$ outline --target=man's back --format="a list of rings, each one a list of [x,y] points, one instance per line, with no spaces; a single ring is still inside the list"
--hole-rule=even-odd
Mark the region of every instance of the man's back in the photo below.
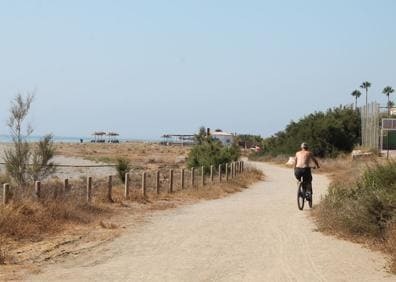
[[[305,168],[309,167],[312,158],[312,154],[310,151],[306,150],[302,150],[296,153],[296,163],[295,167],[298,168]]]

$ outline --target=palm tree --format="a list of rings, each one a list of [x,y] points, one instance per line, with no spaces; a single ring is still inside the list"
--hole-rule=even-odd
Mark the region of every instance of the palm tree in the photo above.
[[[391,86],[387,86],[383,89],[382,93],[386,95],[388,100],[387,104],[388,110],[388,117],[390,114],[390,102],[389,98],[390,94],[394,92],[394,90]]]
[[[360,88],[365,89],[366,93],[366,107],[368,103],[368,88],[372,87],[371,86],[371,83],[367,81],[363,82],[360,86]]]
[[[365,89],[366,93],[366,106],[364,111],[364,115],[367,122],[368,116],[368,88],[371,87],[371,83],[367,81],[364,81],[360,86],[360,88]],[[363,128],[362,131],[362,145],[367,145],[368,137],[368,133],[367,126],[365,126],[363,131]]]
[[[356,89],[357,90],[354,90],[351,94],[354,98],[355,96],[355,111],[357,108],[357,99],[361,96],[361,92],[360,91]]]

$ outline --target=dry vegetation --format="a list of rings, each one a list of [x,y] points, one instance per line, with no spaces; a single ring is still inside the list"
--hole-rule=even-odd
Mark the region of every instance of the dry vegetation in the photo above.
[[[42,198],[36,199],[32,197],[33,187],[27,187],[25,193],[14,193],[20,195],[7,205],[0,205],[0,263],[5,264],[32,262],[38,262],[52,258],[47,256],[59,256],[64,254],[67,248],[68,234],[77,234],[80,238],[92,233],[94,229],[105,233],[112,232],[113,236],[120,233],[119,226],[123,224],[122,218],[129,217],[143,216],[148,212],[176,207],[181,204],[192,203],[201,199],[217,199],[232,193],[240,191],[252,183],[262,179],[261,171],[249,170],[226,183],[216,183],[202,187],[198,185],[193,188],[187,186],[183,191],[176,185],[175,192],[170,195],[167,191],[167,183],[165,178],[161,180],[161,192],[158,196],[153,189],[149,190],[147,196],[143,197],[137,182],[132,183],[129,197],[126,201],[123,196],[124,188],[120,181],[116,180],[113,187],[113,201],[109,202],[106,196],[106,187],[105,180],[95,180],[93,187],[94,192],[91,204],[85,203],[84,199],[84,182],[78,181],[70,183],[71,187],[69,194],[65,193],[58,182],[52,182],[42,186]],[[54,251],[54,244],[50,243],[53,238],[59,238],[59,234],[64,239],[55,244],[62,247],[58,252]],[[42,244],[40,248],[32,247],[27,251],[20,251],[27,249],[26,245]],[[44,241],[49,242],[46,246],[42,247]]]
[[[329,193],[314,210],[313,215],[321,231],[327,233],[346,239],[361,243],[375,249],[380,250],[391,255],[393,259],[389,269],[396,274],[396,224],[392,218],[395,208],[395,194],[392,190],[396,181],[394,173],[395,165],[386,161],[386,160],[373,157],[357,160],[352,160],[349,156],[335,159],[322,161],[323,171],[329,174],[332,181],[329,188]]]
[[[147,169],[154,169],[163,167],[167,165],[175,165],[177,157],[186,157],[190,149],[189,147],[173,146],[164,146],[159,144],[153,143],[128,142],[118,144],[96,143],[70,144],[63,144],[65,143],[56,144],[56,150],[57,154],[72,157],[76,157],[99,162],[112,163],[116,163],[117,159],[122,158],[126,158],[132,163],[134,167],[143,167]]]

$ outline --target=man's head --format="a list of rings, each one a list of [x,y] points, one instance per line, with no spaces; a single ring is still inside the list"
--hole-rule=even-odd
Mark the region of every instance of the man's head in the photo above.
[[[301,145],[301,149],[305,150],[309,150],[307,149],[309,148],[307,143],[303,142]]]

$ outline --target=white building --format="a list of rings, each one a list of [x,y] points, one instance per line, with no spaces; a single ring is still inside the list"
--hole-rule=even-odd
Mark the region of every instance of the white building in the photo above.
[[[218,140],[224,144],[222,145],[232,145],[232,144],[234,140],[234,136],[230,133],[225,132],[221,131],[216,131],[211,133],[211,137],[217,140]]]

